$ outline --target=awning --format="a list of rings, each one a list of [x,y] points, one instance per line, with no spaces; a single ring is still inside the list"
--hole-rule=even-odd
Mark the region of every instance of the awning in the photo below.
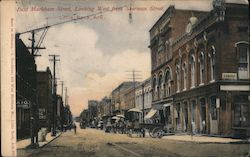
[[[150,119],[156,114],[157,110],[153,109],[152,108],[144,118],[145,119]]]
[[[115,116],[114,116],[111,118],[117,120],[120,119],[119,117]]]
[[[168,104],[164,104],[163,107],[170,107],[171,105],[171,103],[166,103]]]
[[[118,115],[116,115],[116,117],[123,118],[125,118],[125,116],[120,114]]]
[[[128,112],[136,112],[141,113],[142,111],[140,109],[136,108],[131,108],[133,109],[129,109]]]

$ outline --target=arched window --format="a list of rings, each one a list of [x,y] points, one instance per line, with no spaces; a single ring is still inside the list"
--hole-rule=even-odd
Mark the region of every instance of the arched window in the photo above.
[[[250,70],[249,72],[250,67],[249,62],[250,62],[249,47],[249,43],[247,42],[241,41],[243,42],[239,42],[235,44],[237,49],[235,50],[237,50],[238,66],[238,78],[241,79],[248,79],[250,78],[249,74],[250,76]]]
[[[193,54],[191,55],[190,56],[190,69],[191,67],[190,72],[190,76],[191,74],[190,78],[191,77],[190,81],[191,79],[191,88],[195,87],[195,58]]]
[[[159,74],[158,87],[158,97],[162,98],[162,96],[163,96],[161,91],[162,87],[163,79],[162,74]]]
[[[165,82],[166,90],[165,88],[166,92],[166,96],[170,96],[171,94],[171,72],[169,68],[167,68],[165,75]]]
[[[179,92],[180,90],[180,68],[179,63],[176,63],[176,92]]]
[[[187,66],[185,61],[182,66],[183,76],[183,90],[186,90],[187,86]]]
[[[202,51],[201,50],[199,58],[200,68],[200,85],[204,84],[205,72],[204,73],[205,67],[204,59],[205,61],[204,56],[204,52]]]
[[[152,88],[152,92],[153,100],[155,100],[156,96],[157,86],[156,81],[156,77],[153,78]]]
[[[216,50],[214,46],[212,45],[210,49],[210,51],[208,55],[210,62],[210,81],[214,81],[215,79],[215,60]]]

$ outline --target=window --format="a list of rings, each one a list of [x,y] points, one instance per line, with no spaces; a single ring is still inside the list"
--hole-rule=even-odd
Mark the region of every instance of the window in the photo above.
[[[184,62],[182,67],[183,75],[183,90],[186,90],[187,82],[187,67],[185,62]]]
[[[176,124],[177,128],[180,127],[181,122],[180,118],[181,120],[180,113],[180,103],[176,104],[175,108],[175,112]]]
[[[215,57],[216,51],[214,46],[212,45],[210,49],[210,51],[208,55],[209,56],[210,64],[210,81],[214,81],[215,79]]]
[[[200,84],[201,86],[204,82],[204,77],[205,79],[204,75],[204,71],[205,67],[204,62],[204,53],[202,52],[201,51],[199,59],[200,65]]]
[[[249,44],[245,42],[240,42],[236,44],[237,48],[238,62],[238,75],[239,79],[248,79],[250,78],[249,73],[250,73],[249,68],[250,70],[249,65],[250,60],[249,53]]]
[[[250,127],[250,117],[249,112],[250,114],[250,108],[249,104],[248,97],[247,95],[238,95],[233,99],[235,99],[234,104],[234,126],[237,127]]]
[[[161,90],[162,92],[162,81],[163,83],[162,78],[162,74],[159,75],[158,89],[158,97],[162,98],[162,95],[163,97]]]
[[[153,92],[152,90],[153,100],[157,99],[156,98],[157,87],[156,82],[156,78],[154,76],[153,81],[153,85],[152,86]]]
[[[194,55],[191,55],[190,60],[191,74],[190,78],[191,76],[191,87],[192,89],[195,85],[195,59]]]
[[[180,90],[180,71],[179,64],[176,64],[176,87],[178,89],[176,89],[178,93]]]
[[[166,96],[170,96],[171,94],[171,76],[170,69],[168,68],[165,75],[165,83],[166,85],[165,84],[166,88],[165,91],[166,89]]]
[[[212,120],[217,120],[217,116],[216,101],[216,97],[214,96],[213,95],[210,99],[210,111]]]
[[[193,101],[191,101],[191,112],[192,118],[191,119],[192,123],[195,123],[196,119],[196,103],[193,99]],[[194,128],[193,127],[193,129],[194,129]]]

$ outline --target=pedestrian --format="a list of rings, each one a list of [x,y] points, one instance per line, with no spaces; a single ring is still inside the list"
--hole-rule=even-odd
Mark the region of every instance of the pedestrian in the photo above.
[[[74,130],[74,134],[76,134],[76,130],[77,128],[75,124],[73,126]]]

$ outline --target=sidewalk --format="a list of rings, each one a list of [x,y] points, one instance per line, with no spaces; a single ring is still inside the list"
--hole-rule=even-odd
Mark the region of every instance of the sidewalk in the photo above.
[[[249,143],[250,141],[246,139],[245,140],[241,139],[236,139],[220,137],[212,137],[208,136],[196,135],[190,136],[192,135],[187,135],[179,134],[181,135],[176,134],[176,135],[163,136],[162,139],[177,141],[187,142],[202,143],[213,143],[222,144],[239,143]]]
[[[51,136],[51,133],[47,133],[46,137],[46,141],[42,142],[40,142],[38,143],[40,148],[41,147],[42,147],[49,143],[58,137],[63,133],[59,132],[55,135],[57,136]],[[17,141],[17,149],[24,149],[28,146],[30,145],[31,141],[31,140],[29,137],[28,139],[24,139],[24,140]]]

